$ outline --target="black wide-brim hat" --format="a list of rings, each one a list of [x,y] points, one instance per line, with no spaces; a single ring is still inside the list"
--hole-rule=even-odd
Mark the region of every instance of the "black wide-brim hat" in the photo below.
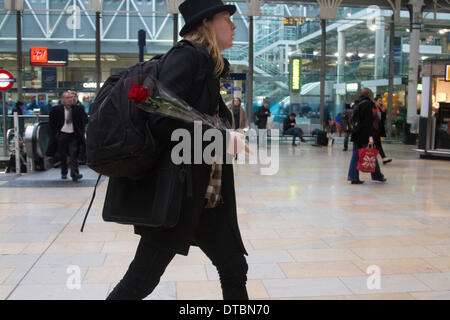
[[[178,35],[183,36],[200,24],[204,18],[210,18],[216,14],[220,12],[227,11],[232,15],[236,12],[236,7],[233,5],[226,5],[220,0],[186,0],[179,6],[179,10],[185,20],[185,24]]]

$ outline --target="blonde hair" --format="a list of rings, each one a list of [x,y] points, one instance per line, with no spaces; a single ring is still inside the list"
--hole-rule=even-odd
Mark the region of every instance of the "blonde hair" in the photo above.
[[[217,42],[215,34],[210,24],[206,25],[202,23],[201,25],[188,33],[183,38],[189,41],[194,42],[202,46],[212,57],[215,63],[215,74],[218,78],[222,74],[225,64],[219,48]]]

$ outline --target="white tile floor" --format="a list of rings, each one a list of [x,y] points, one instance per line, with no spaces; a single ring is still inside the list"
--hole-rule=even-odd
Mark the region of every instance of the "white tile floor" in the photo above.
[[[421,160],[409,145],[385,145],[386,152],[395,160],[381,169],[389,181],[384,184],[372,183],[366,174],[360,175],[366,184],[356,186],[348,184],[346,177],[351,153],[342,152],[340,144],[335,144],[334,149],[318,148],[303,144],[294,149],[287,143],[280,145],[280,171],[274,176],[261,176],[256,165],[235,165],[235,179],[239,221],[244,242],[249,252],[248,292],[251,299],[450,299],[450,178],[450,162],[441,160]],[[82,168],[86,185],[46,186],[59,177],[57,169],[21,177],[16,180],[29,185],[24,186],[5,183],[0,186],[0,299],[104,299],[124,274],[133,257],[139,238],[133,234],[132,227],[101,221],[101,211],[107,183],[101,184],[84,232],[80,234],[79,229],[93,189],[91,185],[97,176],[86,168]],[[221,299],[219,276],[216,269],[198,248],[192,248],[188,257],[176,256],[167,269],[156,289],[147,299]],[[381,289],[369,290],[367,268],[372,264],[379,266],[381,273]],[[69,266],[79,266],[81,289],[70,290],[67,285],[74,273],[68,272]],[[48,184],[31,187],[34,180]]]

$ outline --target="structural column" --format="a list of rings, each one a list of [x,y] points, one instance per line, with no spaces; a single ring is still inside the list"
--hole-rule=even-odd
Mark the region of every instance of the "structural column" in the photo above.
[[[394,78],[394,60],[395,28],[395,23],[394,14],[392,16],[390,24],[389,47],[389,65],[388,88],[388,103],[387,122],[386,127],[387,139],[391,141],[392,126],[392,122],[393,100],[393,94],[394,86],[393,82]]]
[[[412,15],[411,20],[410,51],[409,62],[409,73],[408,90],[408,94],[407,119],[407,123],[413,123],[415,120],[417,112],[417,90],[418,80],[419,56],[420,33],[421,29],[422,6],[424,5],[423,0],[410,0],[409,3],[412,7],[410,11]]]
[[[441,37],[442,51],[443,54],[447,54],[449,52],[448,47],[448,33],[446,33]]]
[[[249,64],[247,81],[247,88],[246,93],[248,109],[248,116],[251,120],[252,119],[253,113],[252,107],[253,101],[253,77],[254,67],[253,62],[254,64],[253,58],[254,36],[254,21],[253,16],[249,16],[249,50],[248,55],[249,59],[248,64]]]
[[[22,12],[19,10],[16,11],[17,25],[17,75],[16,73],[17,79],[17,87],[18,101],[23,101],[23,85],[22,78],[23,68],[22,39]]]
[[[325,88],[326,66],[326,21],[325,19],[321,19],[322,36],[321,39],[321,61],[320,84],[320,117],[321,125],[323,128],[324,124],[324,117],[325,95]]]
[[[345,52],[346,48],[345,39],[345,32],[343,31],[338,31],[338,51],[337,72],[337,81],[335,81],[339,84],[345,83],[344,75],[345,61]],[[342,95],[338,94],[336,96],[336,104],[340,105],[341,104],[343,103],[342,99]]]
[[[177,43],[178,39],[178,22],[179,16],[176,12],[174,15],[173,13],[173,45],[175,45]]]
[[[377,17],[376,25],[375,44],[375,58],[374,79],[383,79],[383,73],[384,57],[383,59],[385,48],[385,26],[384,17],[379,16],[381,17]]]

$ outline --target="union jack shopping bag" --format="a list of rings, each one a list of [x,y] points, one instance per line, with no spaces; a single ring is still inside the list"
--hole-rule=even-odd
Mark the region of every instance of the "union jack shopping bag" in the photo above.
[[[362,148],[358,150],[359,158],[357,167],[358,171],[371,173],[375,172],[376,166],[376,159],[378,154],[378,150],[373,148],[374,147],[370,147],[368,148]]]

